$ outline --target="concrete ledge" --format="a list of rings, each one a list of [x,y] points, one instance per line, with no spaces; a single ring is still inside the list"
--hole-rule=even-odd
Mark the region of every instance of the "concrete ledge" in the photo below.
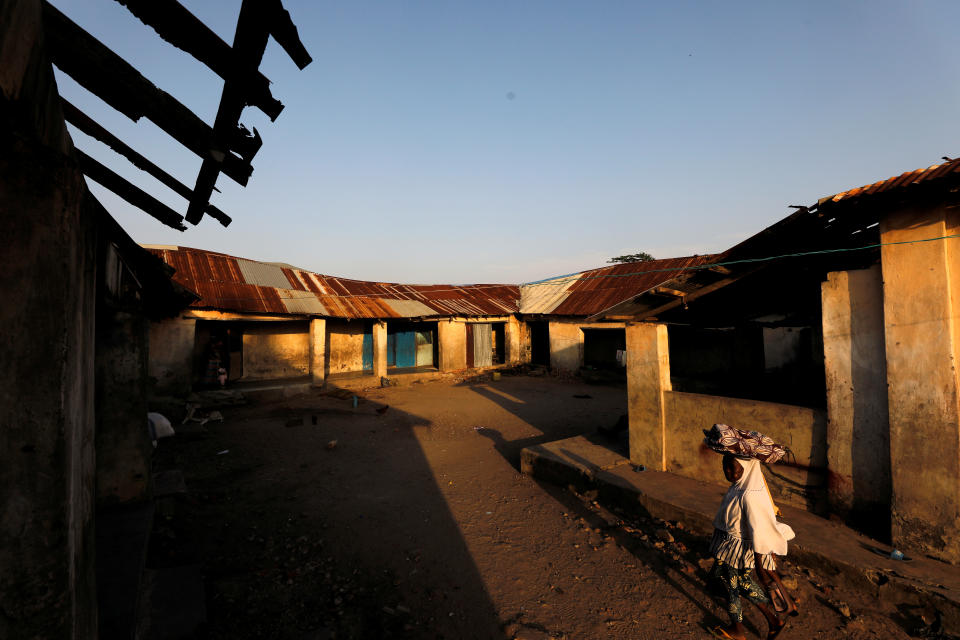
[[[684,522],[685,528],[708,538],[713,532],[712,520],[727,487],[657,471],[635,471],[629,460],[605,447],[580,436],[523,449],[521,453],[521,471],[534,478],[562,485],[572,485],[579,490],[596,490],[598,501],[634,510],[640,509],[653,517]],[[890,550],[889,546],[871,539],[837,523],[796,508],[780,505],[784,520],[796,531],[797,538],[790,543],[789,559],[829,575],[842,575],[857,587],[877,598],[890,602],[929,605],[942,612],[944,629],[955,634],[960,628],[960,568],[917,554],[908,562],[892,560],[885,556]],[[914,556],[913,550],[901,549],[909,557]]]

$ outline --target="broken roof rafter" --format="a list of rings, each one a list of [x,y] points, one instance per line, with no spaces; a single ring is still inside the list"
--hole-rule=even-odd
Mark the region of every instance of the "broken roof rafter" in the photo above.
[[[187,229],[183,224],[183,217],[175,211],[131,183],[80,150],[75,149],[81,169],[85,175],[94,181],[110,190],[120,197],[168,226],[181,231]]]
[[[301,70],[312,61],[302,44],[288,12],[283,8],[280,0],[243,0],[239,15],[232,49],[236,66],[255,70],[259,65],[271,34]],[[239,78],[226,78],[213,129],[215,141],[225,141],[231,134],[231,129],[239,119],[247,102],[246,84]],[[203,216],[205,204],[213,191],[220,168],[217,161],[205,157],[198,174],[186,217],[187,221],[196,225]],[[255,139],[260,140],[254,128]]]
[[[250,163],[263,143],[255,128],[252,134],[238,122],[244,106],[257,106],[274,121],[284,106],[271,95],[268,81],[258,70],[268,40],[271,34],[301,70],[312,61],[280,0],[243,0],[234,46],[230,47],[176,0],[116,0],[166,40],[207,65],[226,80],[217,117],[212,128],[169,94],[155,86],[126,61],[44,0],[42,7],[47,46],[53,64],[86,89],[135,122],[144,116],[203,160],[194,190],[190,189],[64,100],[65,117],[76,127],[103,143],[189,201],[186,219],[196,225],[206,212],[226,226],[232,219],[208,202],[221,172],[245,187],[253,169]],[[87,176],[170,227],[185,231],[182,216],[78,149],[78,162]]]
[[[220,158],[223,172],[236,182],[245,186],[252,171],[249,163],[231,152],[230,147],[247,154],[251,146],[248,137],[238,129],[234,131],[226,148],[214,144],[213,130],[188,108],[164,91],[155,86],[126,61],[73,22],[48,2],[43,2],[44,20],[49,50],[54,64],[73,79],[135,122],[142,117],[146,117],[187,148],[202,158]]]
[[[207,26],[176,0],[115,0],[124,6],[136,17],[156,31],[161,38],[199,60],[226,81],[237,82],[243,85],[246,104],[257,107],[274,122],[285,106],[271,94],[269,80],[259,72],[257,66],[251,68],[238,60],[232,48]]]
[[[191,189],[127,145],[83,112],[66,100],[61,99],[65,120],[84,133],[105,144],[115,151],[129,160],[133,165],[152,176],[182,197],[189,200],[192,195]],[[225,226],[230,224],[232,218],[208,202],[204,211]]]

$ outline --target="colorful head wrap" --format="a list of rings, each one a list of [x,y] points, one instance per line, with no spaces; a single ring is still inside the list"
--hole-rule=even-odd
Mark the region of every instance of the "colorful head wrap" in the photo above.
[[[781,460],[790,450],[785,446],[778,444],[771,438],[757,431],[749,431],[737,429],[725,424],[713,424],[711,430],[703,430],[705,435],[704,443],[711,449],[719,453],[729,453],[741,459],[747,459],[752,458],[764,463],[771,464]]]

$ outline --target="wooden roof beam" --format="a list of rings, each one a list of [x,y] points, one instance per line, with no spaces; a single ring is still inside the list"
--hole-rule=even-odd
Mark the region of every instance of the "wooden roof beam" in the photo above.
[[[154,29],[161,38],[199,60],[226,81],[236,82],[243,87],[245,104],[260,108],[273,122],[285,107],[271,95],[270,82],[258,69],[258,65],[251,68],[240,63],[230,46],[193,14],[176,0],[116,0],[145,24]]]
[[[273,35],[301,69],[312,61],[303,46],[288,13],[282,6],[280,0],[243,0],[238,20],[232,49],[238,65],[257,69],[263,56],[269,36]],[[217,141],[228,135],[239,119],[245,105],[242,85],[229,79],[225,84],[214,125],[214,136]],[[197,224],[203,216],[203,203],[208,201],[216,182],[218,170],[217,164],[209,160],[204,160],[199,171],[186,217],[187,222]]]
[[[134,206],[142,210],[166,225],[180,231],[186,230],[182,216],[170,208],[106,167],[80,150],[75,149],[82,172],[91,179],[114,193]]]
[[[66,100],[62,98],[62,106],[65,118],[68,122],[84,133],[107,145],[116,152],[128,159],[133,165],[152,176],[185,199],[190,200],[193,194],[188,187],[127,145],[118,138]],[[209,215],[217,220],[224,226],[228,226],[232,220],[229,216],[208,202],[204,210]]]
[[[123,59],[77,25],[49,3],[43,2],[43,15],[47,47],[53,62],[58,68],[113,107],[136,122],[145,116],[186,147],[208,162],[212,161],[232,179],[245,186],[253,169],[249,163],[233,154],[231,150],[250,156],[249,151],[255,143],[244,131],[235,126],[228,132],[216,137],[212,129],[180,102],[154,85]],[[207,193],[204,203],[210,199]]]

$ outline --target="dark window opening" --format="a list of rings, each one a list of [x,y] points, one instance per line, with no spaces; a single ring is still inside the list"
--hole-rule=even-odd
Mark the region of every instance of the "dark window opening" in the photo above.
[[[625,364],[626,336],[625,329],[620,328],[612,329],[583,329],[584,339],[584,368],[620,372],[625,372]]]
[[[531,363],[536,365],[549,366],[550,362],[549,328],[547,322],[543,321],[535,321],[529,323],[531,352]]]

